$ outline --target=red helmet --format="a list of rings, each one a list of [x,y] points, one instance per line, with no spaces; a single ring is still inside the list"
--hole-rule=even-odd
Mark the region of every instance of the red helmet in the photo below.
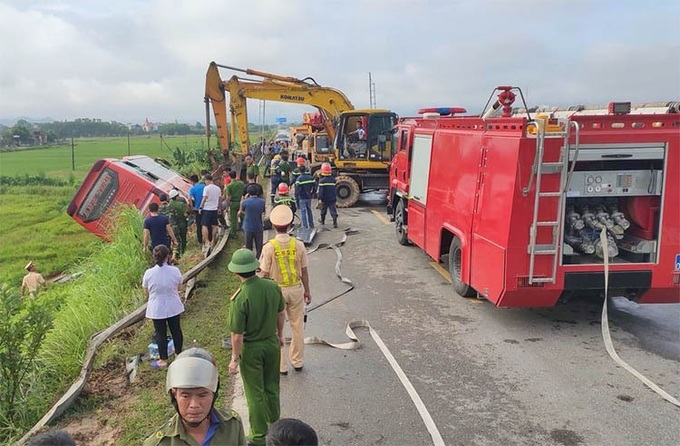
[[[321,170],[321,175],[323,175],[328,176],[332,174],[332,169],[330,164],[328,163],[323,163],[320,170]]]
[[[297,166],[300,166],[305,165],[306,161],[305,158],[301,157],[298,157],[297,160]]]
[[[278,193],[281,194],[288,194],[289,192],[289,188],[287,184],[285,183],[280,183],[278,186]]]

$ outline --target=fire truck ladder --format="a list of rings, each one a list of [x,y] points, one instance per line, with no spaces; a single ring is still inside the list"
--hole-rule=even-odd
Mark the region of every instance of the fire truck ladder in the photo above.
[[[527,130],[532,126],[536,128],[536,153],[534,163],[528,185],[523,190],[523,195],[527,196],[532,187],[533,180],[535,174],[536,190],[534,197],[533,217],[530,229],[530,237],[528,252],[530,256],[529,271],[529,284],[540,283],[554,283],[556,278],[558,260],[560,251],[559,245],[563,226],[564,212],[564,200],[570,179],[575,163],[569,169],[569,143],[571,126],[575,128],[575,154],[578,154],[579,129],[578,123],[571,121],[564,121],[560,131],[546,131],[547,121],[532,121],[527,124]],[[544,162],[545,146],[546,138],[561,138],[563,142],[561,147],[559,161]],[[538,255],[552,257],[552,274],[548,277],[535,277],[535,260]],[[539,220],[539,207],[546,198],[557,198],[557,207],[552,215],[555,215],[555,220]],[[559,190],[545,191],[541,190],[542,179],[544,175],[559,175]],[[539,227],[552,227],[552,244],[537,244],[537,233]]]

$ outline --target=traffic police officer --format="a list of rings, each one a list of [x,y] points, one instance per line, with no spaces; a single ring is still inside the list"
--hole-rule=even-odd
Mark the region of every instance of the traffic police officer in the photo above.
[[[303,328],[304,306],[311,303],[308,268],[308,260],[304,244],[295,238],[288,235],[288,231],[293,220],[293,214],[290,208],[286,206],[277,206],[270,212],[270,220],[276,231],[276,236],[263,247],[260,266],[262,276],[272,278],[281,288],[286,305],[286,311],[292,333],[289,353],[290,361],[296,371],[302,371],[304,358],[304,347]],[[280,373],[285,376],[288,372],[288,365],[285,350],[282,350],[280,365]]]
[[[204,445],[230,445],[243,446],[247,444],[243,425],[237,413],[232,410],[227,414],[213,407],[218,395],[219,378],[215,360],[212,354],[201,348],[191,348],[180,353],[174,362],[169,365],[166,380],[166,388],[177,413],[154,434],[144,441],[143,446],[188,446],[197,444]]]
[[[236,374],[240,366],[249,413],[250,430],[248,441],[256,445],[264,445],[269,425],[278,420],[280,415],[279,373],[280,349],[284,344],[283,329],[285,318],[285,302],[280,288],[274,281],[262,278],[256,275],[259,263],[252,251],[244,248],[235,251],[227,268],[239,277],[242,285],[232,298],[230,313],[230,323],[232,346],[232,357],[229,366],[230,373]]]

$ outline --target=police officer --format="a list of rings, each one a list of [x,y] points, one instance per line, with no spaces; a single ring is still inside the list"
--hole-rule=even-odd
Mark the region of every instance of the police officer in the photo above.
[[[154,434],[144,441],[143,446],[170,446],[209,445],[232,445],[243,446],[247,444],[243,425],[237,413],[232,410],[227,414],[213,407],[218,395],[219,378],[215,360],[212,354],[201,348],[191,348],[182,352],[169,367],[166,379],[166,388],[172,403],[177,413]]]
[[[236,374],[240,368],[249,412],[250,430],[248,441],[255,445],[264,445],[269,425],[278,420],[280,415],[279,373],[280,349],[284,344],[283,331],[285,316],[285,302],[280,288],[274,281],[262,278],[255,274],[260,265],[252,251],[243,248],[234,252],[228,267],[230,271],[236,274],[241,282],[241,287],[232,298],[230,313],[230,323],[232,347],[232,356],[229,368],[230,374]]]
[[[288,231],[293,220],[293,214],[288,206],[277,206],[270,212],[270,220],[276,232],[275,238],[270,240],[263,248],[261,258],[261,276],[272,278],[281,288],[286,305],[286,311],[292,333],[289,354],[290,359],[295,371],[302,371],[304,359],[303,320],[304,314],[304,306],[311,303],[308,268],[308,260],[304,244],[295,238],[288,235]],[[281,352],[280,371],[281,375],[288,375],[288,366],[285,351]]]
[[[336,188],[336,182],[334,177],[332,174],[332,169],[330,163],[323,163],[320,170],[321,176],[318,183],[318,191],[317,196],[321,204],[320,217],[320,223],[324,226],[326,215],[329,210],[333,221],[333,227],[337,229],[337,215],[338,217],[336,206],[337,197]]]

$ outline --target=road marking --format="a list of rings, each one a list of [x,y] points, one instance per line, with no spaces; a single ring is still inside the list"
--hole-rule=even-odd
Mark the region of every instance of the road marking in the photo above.
[[[387,219],[379,212],[375,210],[371,210],[372,213],[386,225],[387,225],[391,224],[388,219]]]
[[[443,267],[439,264],[435,262],[429,262],[430,266],[436,271],[450,283],[451,283],[451,277],[449,272]],[[475,303],[480,304],[485,302],[485,300],[484,299],[474,298],[469,298],[471,299],[467,299],[472,303]]]
[[[430,266],[442,276],[450,283],[451,283],[451,277],[449,272],[443,267],[439,264],[435,262],[430,262]]]
[[[378,334],[373,328],[369,326],[369,332],[387,360],[400,380],[416,407],[430,434],[434,446],[445,446],[444,441],[435,423],[425,405],[410,381]]]

